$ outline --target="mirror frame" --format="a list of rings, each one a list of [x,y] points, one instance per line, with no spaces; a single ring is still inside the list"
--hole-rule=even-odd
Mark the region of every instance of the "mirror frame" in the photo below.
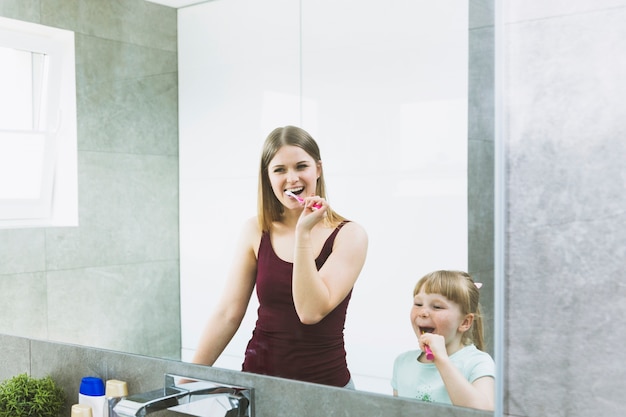
[[[504,356],[505,332],[505,311],[506,280],[505,272],[506,260],[506,158],[504,142],[504,110],[503,106],[504,82],[504,4],[503,0],[493,0],[494,16],[494,33],[493,37],[494,51],[494,109],[493,113],[494,131],[494,357],[496,369],[496,388],[494,417],[500,417],[504,416],[504,378],[505,360]]]

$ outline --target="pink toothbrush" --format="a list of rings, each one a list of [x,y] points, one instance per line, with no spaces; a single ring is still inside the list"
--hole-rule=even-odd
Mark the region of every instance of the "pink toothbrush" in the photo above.
[[[428,360],[432,360],[434,359],[434,355],[432,351],[428,345],[424,345],[426,355],[426,359]],[[423,330],[422,334],[426,333]]]
[[[434,359],[434,355],[432,352],[432,351],[428,345],[424,345],[426,354],[426,359],[428,360],[432,360]]]
[[[304,199],[290,191],[291,190],[287,190],[286,189],[285,194],[295,199],[301,203],[304,203]],[[316,209],[319,209],[323,206],[320,204],[314,204],[312,207]]]

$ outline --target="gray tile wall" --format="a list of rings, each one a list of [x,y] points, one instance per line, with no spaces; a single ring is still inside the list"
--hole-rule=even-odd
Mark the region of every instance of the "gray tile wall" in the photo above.
[[[494,148],[494,39],[493,0],[471,0],[469,10],[468,127],[468,270],[476,281],[483,283],[480,292],[485,335],[486,348],[493,356],[494,348],[494,301]]]
[[[163,386],[163,374],[168,373],[254,388],[255,417],[293,417],[297,416],[316,417],[400,417],[405,416],[436,417],[491,417],[492,413],[443,405],[439,405],[344,389],[306,383],[172,361],[57,343],[24,339],[16,337],[0,335],[0,345],[4,347],[0,361],[0,382],[22,372],[27,372],[37,379],[49,375],[63,388],[67,396],[67,401],[62,415],[70,416],[70,406],[77,402],[79,385],[83,376],[97,376],[103,379],[117,379],[127,381],[130,395],[153,390]],[[152,415],[159,416],[181,416],[173,412],[163,411]]]
[[[3,307],[0,333],[54,340],[169,358],[180,358],[178,200],[177,22],[175,10],[141,0],[106,1],[96,0],[1,0],[0,5],[1,16],[75,31],[78,132],[79,228],[65,228],[0,230],[0,303]]]
[[[623,347],[626,337],[622,322],[626,311],[626,286],[623,278],[626,255],[626,116],[624,102],[626,90],[626,1],[595,0],[559,1],[531,0],[507,1],[505,93],[507,165],[507,302],[505,410],[511,416],[543,417],[622,416],[625,410],[626,352]]]

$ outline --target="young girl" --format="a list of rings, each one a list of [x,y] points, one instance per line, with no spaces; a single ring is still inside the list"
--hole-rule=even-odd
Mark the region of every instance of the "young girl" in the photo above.
[[[479,301],[479,287],[466,272],[441,270],[430,273],[420,279],[414,289],[414,304],[410,313],[411,322],[419,343],[420,350],[414,350],[403,353],[396,358],[391,382],[394,396],[409,397],[431,402],[438,402],[493,411],[495,391],[494,379],[495,371],[494,361],[489,354],[483,351],[483,332]]]
[[[347,220],[332,209],[325,197],[325,184],[319,147],[311,136],[300,127],[288,126],[275,129],[268,136],[263,147],[259,172],[258,215],[245,223],[236,251],[225,292],[205,328],[193,362],[212,366],[240,326],[255,285],[259,303],[256,326],[247,347],[242,367],[244,371],[342,387],[351,387],[351,377],[347,367],[343,331],[351,292],[365,261],[368,241],[366,232],[359,224]]]

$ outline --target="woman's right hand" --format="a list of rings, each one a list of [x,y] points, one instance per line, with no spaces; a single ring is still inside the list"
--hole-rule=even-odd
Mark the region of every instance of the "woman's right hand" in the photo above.
[[[307,231],[310,231],[319,222],[324,219],[329,208],[329,204],[323,197],[316,196],[305,197],[303,204],[303,209],[298,221],[297,227]]]

